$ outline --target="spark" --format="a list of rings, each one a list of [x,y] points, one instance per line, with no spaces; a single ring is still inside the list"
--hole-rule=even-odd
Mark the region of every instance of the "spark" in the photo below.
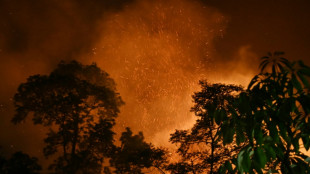
[[[108,72],[117,82],[119,91],[125,100],[126,104],[122,109],[119,121],[131,127],[135,130],[143,131],[147,139],[152,140],[154,144],[168,143],[168,138],[165,140],[154,140],[157,135],[162,134],[168,135],[160,137],[167,137],[177,128],[186,128],[194,123],[193,114],[189,112],[192,105],[191,94],[198,89],[198,80],[205,78],[208,71],[207,63],[211,53],[210,48],[213,38],[217,36],[222,28],[221,22],[219,20],[221,15],[217,12],[207,8],[198,3],[193,3],[189,1],[182,1],[173,0],[169,1],[139,1],[135,4],[126,8],[118,14],[110,16],[107,20],[103,22],[103,36],[100,42],[96,46],[97,49],[93,59],[100,66]]]

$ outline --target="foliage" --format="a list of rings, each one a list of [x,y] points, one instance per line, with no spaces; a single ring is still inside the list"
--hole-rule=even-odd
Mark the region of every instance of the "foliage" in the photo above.
[[[100,172],[104,157],[109,157],[113,148],[113,133],[112,128],[115,123],[115,119],[119,112],[119,106],[123,103],[118,93],[116,93],[115,84],[108,74],[98,68],[96,64],[88,65],[83,65],[75,61],[68,63],[61,62],[56,69],[51,72],[50,75],[35,75],[28,78],[26,83],[20,85],[14,99],[17,113],[12,120],[15,124],[26,120],[26,116],[32,116],[32,120],[34,124],[41,124],[50,128],[45,141],[44,153],[46,157],[55,154],[63,154],[49,167],[59,173],[96,173]]]
[[[241,148],[234,145],[223,147],[223,141],[230,141],[221,137],[219,133],[221,132],[223,124],[230,124],[225,121],[229,116],[227,113],[229,109],[228,104],[234,101],[237,95],[242,91],[242,87],[233,85],[215,84],[211,84],[204,81],[199,81],[202,88],[200,92],[196,92],[193,97],[195,104],[191,110],[198,118],[195,124],[191,130],[178,130],[173,134],[171,136],[170,141],[175,144],[179,145],[177,152],[182,158],[180,162],[171,164],[166,168],[173,173],[214,173],[225,160],[229,159]]]
[[[165,151],[159,148],[156,148],[151,144],[145,142],[142,132],[134,136],[132,132],[128,127],[125,132],[123,132],[120,138],[121,146],[116,148],[115,152],[110,161],[111,165],[115,168],[115,173],[120,174],[128,173],[133,174],[142,174],[142,169],[146,168],[155,167],[161,171],[161,167],[166,161],[165,155]]]
[[[262,57],[261,59],[262,61],[259,66],[261,68],[261,72],[263,72],[269,66],[271,66],[272,73],[278,73],[282,71],[284,71],[284,67],[287,66],[289,66],[289,61],[281,56],[284,55],[284,52],[281,52],[277,51],[273,53],[269,52],[268,52],[267,56]]]
[[[221,172],[223,173],[231,170],[226,166],[234,166],[239,173],[261,173],[265,172],[274,173],[281,171],[281,173],[310,173],[310,168],[309,164],[310,158],[305,155],[300,151],[303,146],[307,151],[310,146],[310,124],[309,120],[310,106],[309,84],[307,80],[310,75],[310,68],[300,61],[292,63],[283,58],[281,60],[285,66],[280,66],[278,72],[274,65],[280,65],[275,61],[269,62],[265,62],[266,58],[263,57],[263,66],[267,66],[264,63],[273,63],[272,68],[272,72],[261,73],[253,78],[246,91],[242,92],[236,101],[231,103],[232,109],[228,112],[231,116],[227,121],[233,123],[224,125],[223,130],[227,129],[232,131],[228,132],[222,131],[222,135],[224,139],[232,140],[225,142],[227,144],[232,142],[233,137],[240,142],[248,141],[250,143],[242,149],[234,160],[225,162],[229,165],[222,165]]]
[[[34,157],[30,157],[30,156],[24,153],[20,152],[15,152],[10,159],[6,160],[5,158],[1,157],[0,158],[0,173],[3,174],[16,174],[20,173],[27,174],[38,174],[41,169],[41,166],[37,163],[38,161],[38,159]]]

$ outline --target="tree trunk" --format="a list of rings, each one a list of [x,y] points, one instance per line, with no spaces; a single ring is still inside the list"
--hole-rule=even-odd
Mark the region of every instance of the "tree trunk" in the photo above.
[[[211,159],[210,170],[210,174],[213,174],[214,160],[214,155],[215,145],[214,147],[215,139],[215,135],[213,136],[213,123],[214,125],[213,121],[210,121],[210,125],[211,125],[209,129],[210,132],[209,132],[211,136]]]
[[[76,158],[76,148],[78,137],[79,129],[78,131],[79,127],[79,115],[75,115],[74,118],[73,127],[74,125],[73,132],[72,142],[71,157],[71,167],[70,167],[71,169],[70,173],[73,174],[75,174],[77,171],[78,166],[77,162],[78,162]]]

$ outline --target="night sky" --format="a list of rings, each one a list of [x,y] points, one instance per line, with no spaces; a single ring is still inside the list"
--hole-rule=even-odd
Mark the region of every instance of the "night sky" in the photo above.
[[[115,129],[118,133],[128,126],[135,131],[143,131],[147,140],[157,145],[170,146],[168,142],[169,134],[176,129],[190,128],[195,120],[189,111],[192,104],[191,95],[198,89],[198,80],[206,79],[212,82],[232,83],[246,86],[253,75],[258,72],[259,59],[269,51],[285,51],[285,57],[291,60],[304,60],[309,66],[310,34],[309,30],[310,24],[310,1],[293,0],[253,0],[249,1],[235,0],[202,0],[198,1],[182,0],[95,0],[91,1],[75,0],[26,0],[0,0],[0,77],[1,81],[0,92],[0,142],[1,150],[5,155],[20,150],[43,159],[42,150],[43,144],[42,140],[45,136],[45,128],[38,126],[33,126],[30,119],[23,124],[13,125],[10,121],[14,114],[14,109],[12,99],[19,84],[26,81],[27,77],[36,74],[46,74],[52,71],[61,60],[77,60],[85,64],[96,62],[100,68],[109,73],[117,84],[117,88],[126,104],[122,108]]]

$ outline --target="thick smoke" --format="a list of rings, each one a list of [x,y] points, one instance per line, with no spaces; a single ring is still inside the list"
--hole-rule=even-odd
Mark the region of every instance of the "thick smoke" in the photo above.
[[[93,49],[93,55],[86,58],[89,61],[97,62],[100,67],[110,73],[117,83],[120,92],[126,103],[118,120],[118,130],[122,130],[126,126],[131,126],[135,131],[142,130],[147,138],[153,140],[154,143],[163,143],[168,141],[169,133],[177,128],[183,128],[193,124],[194,119],[189,111],[192,104],[191,96],[198,83],[199,79],[206,78],[213,68],[212,59],[214,50],[213,46],[213,39],[220,36],[224,28],[224,19],[223,15],[214,9],[205,6],[197,1],[178,0],[162,1],[142,1],[142,0],[128,6],[121,11],[111,15],[101,22],[101,31],[100,40]]]

